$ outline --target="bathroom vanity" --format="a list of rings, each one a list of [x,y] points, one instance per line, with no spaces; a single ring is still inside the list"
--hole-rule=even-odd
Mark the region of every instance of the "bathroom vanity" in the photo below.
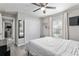
[[[0,56],[10,56],[10,47],[7,47],[7,41],[5,40],[0,40]]]

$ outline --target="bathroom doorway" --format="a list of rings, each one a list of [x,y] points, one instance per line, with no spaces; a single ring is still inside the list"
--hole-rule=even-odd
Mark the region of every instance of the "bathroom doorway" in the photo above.
[[[4,26],[5,24],[4,28],[5,26],[4,30],[5,29],[4,33],[4,37],[7,38],[11,38],[11,40],[13,35],[11,34],[13,34],[12,31],[12,22],[14,21],[10,20],[9,21],[5,21]]]
[[[9,43],[13,42],[15,45],[15,19],[14,18],[4,17],[3,20],[3,38],[7,40],[7,43]]]

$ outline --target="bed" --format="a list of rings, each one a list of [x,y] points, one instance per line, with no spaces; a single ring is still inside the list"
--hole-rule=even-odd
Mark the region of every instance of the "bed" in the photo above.
[[[28,48],[30,54],[34,56],[78,56],[79,54],[79,42],[71,40],[67,40],[59,38],[47,37],[42,38],[33,40],[31,40],[28,45],[29,50]]]

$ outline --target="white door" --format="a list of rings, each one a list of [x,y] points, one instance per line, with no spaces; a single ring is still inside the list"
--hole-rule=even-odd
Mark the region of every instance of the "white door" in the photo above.
[[[0,40],[2,40],[2,17],[0,12]]]

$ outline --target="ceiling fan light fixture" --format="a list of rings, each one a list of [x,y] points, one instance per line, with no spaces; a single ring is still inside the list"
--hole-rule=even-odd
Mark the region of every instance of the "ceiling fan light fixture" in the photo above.
[[[41,10],[43,11],[47,8],[44,7],[42,7]]]
[[[35,12],[39,10],[43,11],[44,14],[46,14],[46,10],[49,9],[56,9],[56,7],[54,7],[48,6],[48,3],[37,3],[39,4],[35,3],[31,3],[34,5],[40,7],[32,12]]]

